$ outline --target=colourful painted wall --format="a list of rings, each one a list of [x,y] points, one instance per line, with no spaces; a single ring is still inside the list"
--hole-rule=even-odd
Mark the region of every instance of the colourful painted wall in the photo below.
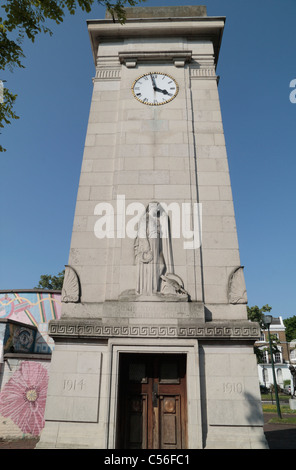
[[[4,376],[4,384],[1,388],[0,397],[0,437],[6,439],[27,437],[31,435],[35,437],[39,436],[44,426],[44,416],[48,383],[48,374],[50,362],[30,360],[9,359],[6,364],[10,367],[5,367]]]
[[[0,291],[0,319],[9,319],[37,327],[37,332],[34,353],[50,353],[54,345],[53,341],[48,335],[48,322],[52,319],[59,319],[61,314],[61,294],[56,292],[52,293],[45,291],[36,290],[24,292],[16,291],[8,292]]]
[[[59,319],[61,314],[61,294],[57,292],[39,291],[26,291],[28,292],[12,291],[6,292],[0,291],[0,423],[0,438],[21,438],[29,436],[39,436],[44,426],[44,415],[47,391],[51,352],[54,347],[53,341],[48,335],[48,322],[52,319]]]

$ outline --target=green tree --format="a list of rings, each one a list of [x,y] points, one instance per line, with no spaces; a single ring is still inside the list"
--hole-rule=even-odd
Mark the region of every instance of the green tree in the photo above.
[[[260,308],[256,305],[251,307],[247,307],[247,309],[248,319],[251,321],[258,322],[261,328],[262,329],[266,329],[265,325],[263,321],[265,312],[269,312],[273,309],[267,304]]]
[[[266,329],[264,322],[264,312],[269,312],[273,309],[267,304],[260,308],[256,305],[251,307],[247,307],[248,320],[258,322],[261,329]],[[263,349],[258,347],[259,346],[254,346],[254,352],[257,358],[257,363],[262,363],[263,359],[263,351],[269,350],[269,346]],[[276,335],[270,335],[271,339],[272,347],[272,353],[275,354],[278,350],[277,343],[278,341]],[[268,337],[267,340],[268,342]]]
[[[40,278],[38,286],[35,288],[39,288],[53,290],[60,290],[62,289],[65,272],[65,270],[61,271],[57,276],[47,275],[41,275]]]
[[[288,342],[293,341],[291,340],[296,339],[296,316],[292,316],[292,317],[285,319],[283,321],[286,328],[286,338]]]
[[[117,19],[122,25],[126,19],[125,7],[136,5],[146,0],[118,0],[114,1],[102,0],[3,0],[1,5],[0,28],[0,71],[8,69],[12,70],[16,67],[24,68],[22,61],[25,56],[22,46],[23,41],[26,37],[33,42],[38,34],[45,33],[52,35],[52,32],[48,26],[48,21],[52,21],[58,24],[62,23],[66,12],[74,15],[77,9],[87,12],[90,12],[93,6],[97,4],[104,6],[112,16],[114,23]],[[7,124],[11,124],[11,119],[17,119],[19,118],[13,110],[13,106],[17,95],[12,93],[5,87],[3,91],[3,96],[0,96],[0,128]],[[0,144],[0,153],[6,150]]]

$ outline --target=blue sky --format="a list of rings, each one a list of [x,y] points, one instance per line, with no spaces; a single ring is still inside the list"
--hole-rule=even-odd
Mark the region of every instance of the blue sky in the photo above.
[[[226,16],[226,23],[217,71],[220,78],[219,89],[238,231],[241,261],[244,266],[249,305],[270,305],[274,316],[281,315],[285,318],[296,315],[295,298],[295,249],[296,233],[295,210],[296,192],[295,188],[296,158],[295,144],[296,104],[290,102],[290,81],[296,78],[296,39],[295,30],[296,0],[211,0],[196,2],[188,0],[184,4],[205,4],[209,16]],[[86,24],[87,19],[103,18],[105,13],[103,7],[95,7],[90,14],[78,13],[74,16],[67,15],[62,25],[52,24],[53,36],[39,35],[34,44],[24,42],[25,68],[2,74],[0,79],[5,79],[9,88],[19,95],[15,108],[21,119],[4,129],[0,137],[7,152],[0,155],[1,169],[0,204],[1,229],[0,234],[0,289],[30,289],[37,285],[41,274],[57,274],[68,261],[73,220],[92,90],[92,79],[95,71]],[[181,5],[181,0],[147,0],[146,6]]]

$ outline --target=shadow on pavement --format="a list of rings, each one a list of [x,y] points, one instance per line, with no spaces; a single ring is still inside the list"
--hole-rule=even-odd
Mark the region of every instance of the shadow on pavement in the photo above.
[[[269,447],[269,449],[296,449],[296,428],[294,429],[282,429],[271,431],[269,431],[265,432],[266,439],[268,443]]]
[[[288,424],[269,423],[269,419],[273,418],[278,416],[275,414],[264,413],[264,432],[270,449],[296,449],[296,425]]]

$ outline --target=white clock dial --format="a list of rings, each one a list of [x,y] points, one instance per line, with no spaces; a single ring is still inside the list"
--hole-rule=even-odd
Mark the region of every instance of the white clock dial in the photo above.
[[[144,104],[152,106],[156,106],[168,103],[170,101],[175,98],[178,93],[178,85],[176,81],[170,76],[164,73],[156,72],[151,72],[143,75],[136,80],[135,81],[132,87],[133,94],[136,99]]]

